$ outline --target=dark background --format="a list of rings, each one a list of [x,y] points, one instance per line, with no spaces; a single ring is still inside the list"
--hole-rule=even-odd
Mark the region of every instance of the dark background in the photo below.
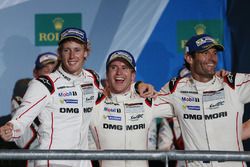
[[[239,72],[250,73],[250,52],[249,54],[250,48],[250,1],[248,0],[228,0],[227,13],[227,18],[231,33],[232,39],[232,71],[235,72]],[[245,105],[245,112],[244,116],[243,121],[250,119],[250,104]],[[250,139],[246,141],[244,141],[244,146],[246,151],[250,151]],[[248,166],[250,166],[250,163],[248,163]],[[250,96],[250,91],[249,94]]]

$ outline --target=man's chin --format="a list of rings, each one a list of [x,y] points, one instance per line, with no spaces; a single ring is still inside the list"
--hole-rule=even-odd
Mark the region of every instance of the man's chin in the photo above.
[[[207,71],[208,76],[209,75],[213,75],[212,76],[216,74],[216,71],[214,70],[209,70],[211,71]]]
[[[216,74],[214,73],[216,72],[207,74],[207,78],[214,78],[212,77]]]

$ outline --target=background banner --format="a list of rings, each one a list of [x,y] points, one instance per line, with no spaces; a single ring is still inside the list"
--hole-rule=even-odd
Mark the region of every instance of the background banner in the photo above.
[[[1,82],[0,87],[0,115],[5,115],[10,113],[10,100],[15,82],[19,79],[28,77],[32,77],[32,72],[37,55],[43,52],[57,52],[57,41],[59,37],[59,32],[66,27],[76,27],[83,28],[86,32],[91,44],[91,52],[84,67],[92,69],[98,72],[103,79],[105,76],[105,64],[107,55],[115,50],[122,49],[127,50],[133,54],[137,61],[137,79],[153,84],[158,91],[168,80],[176,75],[183,64],[184,45],[188,38],[196,34],[207,33],[213,36],[225,46],[225,52],[219,55],[220,59],[218,69],[223,68],[227,70],[231,70],[231,58],[230,37],[228,31],[226,20],[226,0],[191,0],[187,1],[179,0],[154,0],[153,4],[151,0],[131,0],[111,0],[107,1],[99,0],[60,0],[60,3],[48,0],[39,1],[23,0],[16,0],[11,3],[6,3],[9,1],[0,2],[0,18],[2,27],[0,33],[0,78]]]
[[[226,0],[221,0],[199,1],[199,3],[195,0],[184,1],[180,0],[173,0],[168,3],[159,20],[138,58],[137,63],[137,79],[152,83],[158,91],[167,81],[169,81],[172,77],[176,76],[184,63],[184,46],[187,40],[193,35],[205,33],[213,36],[216,40],[224,45],[225,51],[219,54],[219,60],[218,69],[225,68],[223,69],[231,70],[231,51],[230,38],[228,28],[226,21]]]

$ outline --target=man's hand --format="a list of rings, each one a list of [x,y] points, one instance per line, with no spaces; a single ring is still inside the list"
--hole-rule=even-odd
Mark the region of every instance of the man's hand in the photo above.
[[[8,124],[7,122],[4,126],[0,127],[0,132],[1,138],[5,141],[10,141],[10,139],[11,139],[13,135],[12,130],[13,132],[13,124],[8,122]]]
[[[225,77],[229,72],[223,69],[221,70],[216,72],[216,75],[221,78]]]
[[[140,84],[139,82],[138,88],[138,92],[140,96],[144,98],[148,98],[148,97],[152,98],[156,96],[156,92],[154,88],[151,84],[147,84],[142,82]]]

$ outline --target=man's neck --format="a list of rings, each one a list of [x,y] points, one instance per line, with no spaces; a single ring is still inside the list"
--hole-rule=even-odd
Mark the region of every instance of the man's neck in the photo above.
[[[201,82],[206,83],[212,80],[214,76],[215,75],[211,75],[209,74],[210,75],[206,75],[200,76],[202,75],[196,75],[192,74],[192,78],[196,80],[197,81]]]

